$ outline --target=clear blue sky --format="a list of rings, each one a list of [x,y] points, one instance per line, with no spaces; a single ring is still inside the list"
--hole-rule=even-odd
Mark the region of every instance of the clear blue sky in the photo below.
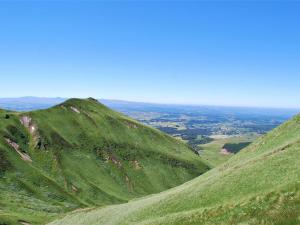
[[[151,102],[223,105],[289,107],[300,107],[300,2],[233,2],[158,2],[97,2],[93,1],[86,3],[75,1],[57,2],[6,2],[0,1],[0,97],[36,96],[87,97],[118,99]]]

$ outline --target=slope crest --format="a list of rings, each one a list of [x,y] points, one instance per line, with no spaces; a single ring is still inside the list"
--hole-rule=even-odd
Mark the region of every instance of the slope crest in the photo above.
[[[87,99],[72,99],[49,109],[23,113],[0,111],[0,157],[1,161],[0,200],[0,222],[13,224],[20,220],[36,224],[40,224],[63,212],[82,207],[100,206],[125,202],[133,198],[162,191],[175,186],[193,178],[203,173],[209,169],[207,165],[183,143],[155,129],[150,128],[106,107],[93,98]],[[30,160],[23,160],[22,155],[28,156]],[[13,199],[12,203],[8,201],[7,196]]]

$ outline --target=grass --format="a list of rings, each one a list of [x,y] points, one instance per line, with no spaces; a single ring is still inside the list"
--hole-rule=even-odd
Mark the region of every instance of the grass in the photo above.
[[[80,212],[73,212],[62,218],[54,221],[50,225],[65,225],[69,224],[94,225],[116,224],[123,225],[145,224],[150,225],[161,225],[224,224],[270,224],[295,225],[300,224],[300,159],[299,155],[300,147],[300,115],[265,135],[259,138],[249,146],[232,157],[226,162],[198,177],[179,186],[163,192],[131,201],[127,203],[92,209]]]
[[[0,224],[20,224],[20,220],[33,224],[44,224],[65,213],[76,209],[94,207],[102,207],[107,205],[123,203],[135,198],[163,191],[183,183],[207,171],[209,167],[183,143],[157,130],[143,125],[121,114],[111,110],[93,99],[71,99],[59,105],[46,110],[41,110],[23,113],[0,110],[0,220]],[[20,152],[29,156],[32,162],[22,160],[16,150],[6,142],[6,138],[17,144]],[[24,125],[19,121],[23,118],[32,119],[29,123]]]
[[[243,136],[230,136],[222,138],[215,138],[213,141],[206,144],[201,144],[197,146],[201,149],[200,154],[200,155],[206,162],[208,164],[212,167],[214,167],[221,164],[225,162],[234,155],[234,151],[238,151],[245,147],[250,143],[254,141],[258,136],[256,135],[245,135]],[[225,147],[228,148],[230,154],[222,154],[221,150]]]

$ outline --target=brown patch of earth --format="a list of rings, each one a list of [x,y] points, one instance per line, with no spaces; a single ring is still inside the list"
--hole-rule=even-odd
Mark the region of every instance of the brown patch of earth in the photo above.
[[[71,106],[70,108],[72,108],[70,109],[77,113],[79,114],[81,112],[75,107]]]
[[[134,168],[138,170],[142,168],[142,167],[137,160],[133,160],[135,161],[131,161],[132,164]]]
[[[227,155],[231,154],[226,148],[222,148],[224,149],[221,149],[220,154]]]
[[[25,221],[19,220],[21,221],[17,221],[21,224],[24,225],[32,225],[32,224]]]
[[[31,158],[30,157],[30,156],[25,153],[22,153],[19,149],[19,145],[11,140],[7,138],[5,138],[6,142],[21,156],[21,159],[25,161],[32,162]]]

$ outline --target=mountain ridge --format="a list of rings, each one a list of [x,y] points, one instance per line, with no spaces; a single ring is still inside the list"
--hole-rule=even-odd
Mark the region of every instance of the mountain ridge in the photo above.
[[[92,98],[86,99],[70,99],[51,108],[27,112],[16,112],[4,110],[0,110],[0,161],[1,165],[0,198],[0,221],[7,224],[19,224],[19,220],[34,224],[43,223],[52,219],[62,213],[82,207],[101,206],[125,202],[137,197],[162,191],[191,179],[206,171],[210,168],[183,143],[153,128],[149,128],[118,112],[113,111]],[[12,202],[8,201],[7,196],[11,196]]]

